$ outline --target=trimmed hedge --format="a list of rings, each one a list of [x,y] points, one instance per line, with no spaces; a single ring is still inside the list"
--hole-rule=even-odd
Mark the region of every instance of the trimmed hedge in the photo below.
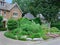
[[[0,31],[6,31],[8,29],[6,28],[0,28]]]
[[[17,21],[12,19],[11,19],[9,20],[8,21],[7,26],[9,30],[12,30],[17,28],[18,26]]]

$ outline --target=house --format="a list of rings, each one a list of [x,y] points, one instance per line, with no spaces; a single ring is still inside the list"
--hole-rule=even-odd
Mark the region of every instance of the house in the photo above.
[[[47,22],[45,19],[45,18],[42,14],[38,14],[37,17],[37,18],[41,18],[40,19],[43,24]]]
[[[17,3],[11,4],[4,1],[6,0],[0,0],[0,16],[3,16],[4,19],[3,20],[5,24],[7,20],[11,18],[16,19],[18,19],[22,17],[22,12]]]
[[[43,15],[42,14],[38,14],[37,17],[38,18],[40,18],[42,24],[48,27],[49,29],[51,24],[51,23],[47,21]]]
[[[0,0],[0,16],[1,14],[4,18],[5,19],[16,18],[17,19],[22,17],[22,12],[17,3],[11,4],[10,4],[6,2],[4,1],[6,0]]]
[[[28,13],[24,15],[24,18],[26,18],[30,20],[35,19],[35,17],[30,13]]]

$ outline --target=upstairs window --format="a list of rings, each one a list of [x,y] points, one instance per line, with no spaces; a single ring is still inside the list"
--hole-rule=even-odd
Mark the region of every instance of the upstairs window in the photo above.
[[[17,17],[18,15],[18,13],[13,13],[13,17]]]
[[[18,8],[17,4],[15,7],[14,5],[14,8]]]
[[[4,6],[4,2],[0,2],[0,6]]]

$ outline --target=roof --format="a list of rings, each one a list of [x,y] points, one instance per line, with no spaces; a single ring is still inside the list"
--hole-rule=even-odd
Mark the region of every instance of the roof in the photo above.
[[[5,2],[5,0],[0,0],[1,1]]]
[[[25,14],[24,18],[27,18],[31,20],[36,18],[30,13],[26,13],[28,14]]]
[[[4,6],[0,5],[0,9],[5,10],[10,10],[11,8],[14,4],[4,3]]]
[[[17,3],[12,4],[10,3],[5,2],[4,5],[5,6],[0,5],[0,9],[4,10],[8,10],[9,11],[16,5],[17,5],[21,12],[22,12],[22,11],[18,5]]]

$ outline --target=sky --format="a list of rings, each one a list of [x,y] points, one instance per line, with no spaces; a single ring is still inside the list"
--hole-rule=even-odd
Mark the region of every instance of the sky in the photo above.
[[[11,3],[13,1],[11,0],[6,0],[6,2]]]

